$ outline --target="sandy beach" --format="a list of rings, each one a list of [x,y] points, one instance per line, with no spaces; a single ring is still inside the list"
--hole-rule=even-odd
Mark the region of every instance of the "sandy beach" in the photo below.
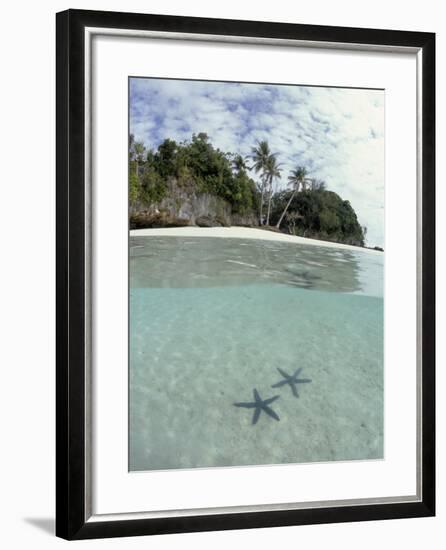
[[[261,229],[242,227],[220,227],[204,228],[191,226],[185,227],[139,229],[130,231],[130,236],[163,236],[186,237],[224,237],[229,238],[260,239],[274,241],[278,241],[332,248],[343,249],[374,254],[382,254],[382,252],[376,250],[349,245],[300,237]]]

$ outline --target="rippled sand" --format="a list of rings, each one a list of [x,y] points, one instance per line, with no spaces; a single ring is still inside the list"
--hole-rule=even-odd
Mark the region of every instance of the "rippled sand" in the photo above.
[[[130,340],[130,470],[140,470],[383,458],[383,329],[382,258],[323,248],[317,249],[285,243],[205,238],[194,241],[186,237],[131,237]],[[264,399],[278,394],[280,398],[271,405],[280,418],[279,422],[261,412],[257,425],[251,425],[253,410],[234,407],[233,402],[252,401],[254,387]],[[299,398],[294,397],[289,386],[271,388],[281,377],[276,367],[290,373],[302,366],[301,376],[313,381],[299,386]]]

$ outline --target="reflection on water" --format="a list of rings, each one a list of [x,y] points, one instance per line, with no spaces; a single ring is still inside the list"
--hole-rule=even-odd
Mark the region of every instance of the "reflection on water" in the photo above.
[[[360,251],[354,251],[318,246],[262,240],[202,237],[194,239],[182,237],[130,237],[131,288],[163,287],[176,288],[231,286],[253,284],[281,284],[309,289],[357,293],[374,296],[383,296],[383,254]]]

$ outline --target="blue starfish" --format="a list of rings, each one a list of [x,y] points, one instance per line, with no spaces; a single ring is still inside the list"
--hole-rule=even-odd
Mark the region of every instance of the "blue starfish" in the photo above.
[[[251,408],[255,408],[254,414],[252,420],[252,425],[256,424],[262,411],[264,412],[279,422],[280,419],[276,412],[271,408],[269,406],[271,403],[279,398],[279,396],[275,396],[264,400],[262,400],[259,394],[256,389],[253,390],[254,398],[254,402],[244,402],[234,403],[234,405],[238,407]]]
[[[271,387],[275,388],[280,387],[286,384],[290,385],[292,392],[295,397],[299,397],[296,387],[298,383],[307,383],[311,382],[311,379],[299,379],[298,377],[303,368],[300,368],[295,371],[293,375],[288,375],[286,372],[279,368],[276,368],[283,377],[283,379],[277,383],[271,386]]]

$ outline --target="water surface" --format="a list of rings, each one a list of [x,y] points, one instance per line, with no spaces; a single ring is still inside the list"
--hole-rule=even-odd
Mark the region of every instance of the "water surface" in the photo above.
[[[383,458],[383,255],[318,246],[249,239],[170,237],[130,238],[130,470],[140,470],[290,463]],[[280,418],[279,422],[262,412],[257,423],[252,425],[253,410],[235,407],[234,402],[252,402],[254,387],[264,399],[277,395],[281,396],[271,406]],[[289,386],[272,388],[282,377],[277,367],[290,374],[302,367],[300,378],[310,378],[312,383],[298,385],[299,398],[294,397]]]

